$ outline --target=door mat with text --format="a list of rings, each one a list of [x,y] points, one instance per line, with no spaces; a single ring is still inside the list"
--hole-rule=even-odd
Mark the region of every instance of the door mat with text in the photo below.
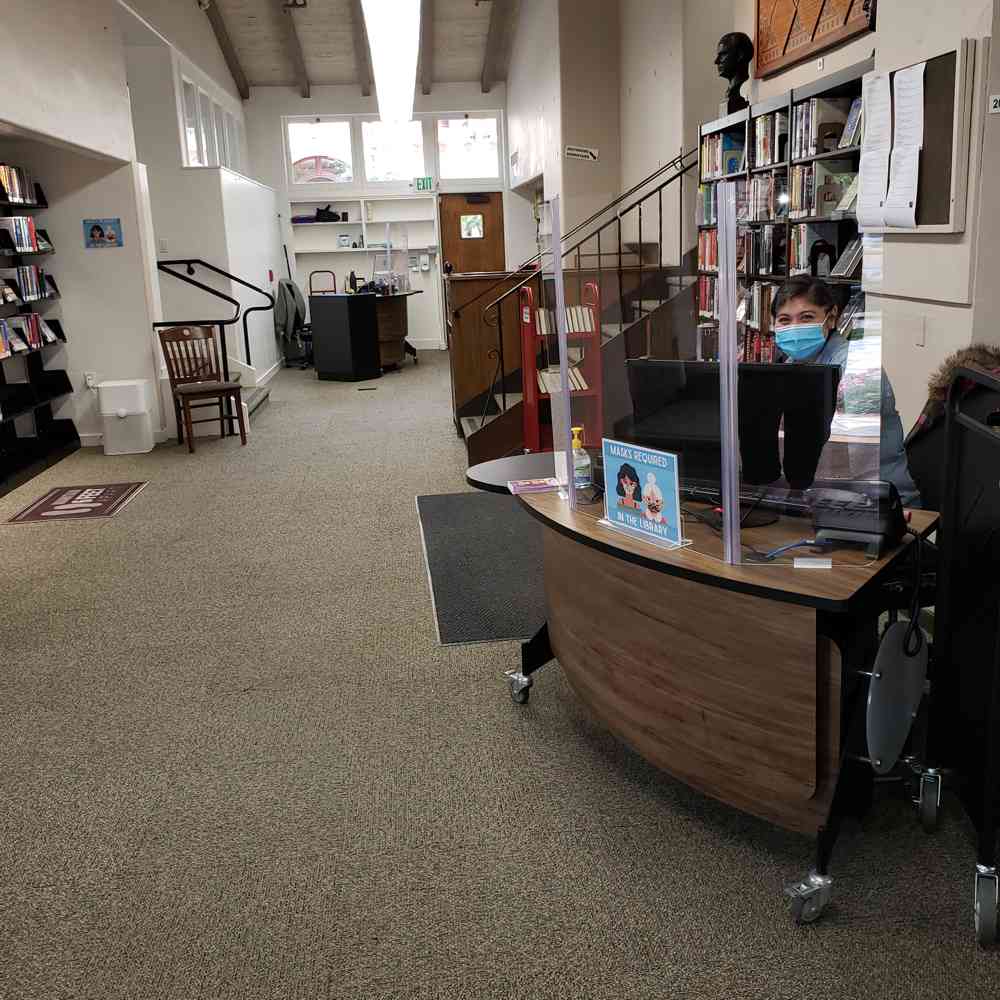
[[[110,517],[116,514],[146,486],[148,482],[133,482],[113,484],[96,484],[55,488],[10,519],[8,523],[48,522],[87,518]]]

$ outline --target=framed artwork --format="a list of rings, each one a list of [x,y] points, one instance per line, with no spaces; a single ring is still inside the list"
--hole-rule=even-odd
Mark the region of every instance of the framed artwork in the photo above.
[[[484,215],[480,214],[464,214],[460,216],[460,233],[462,239],[483,239],[485,236]]]
[[[103,219],[83,219],[84,246],[88,249],[123,247],[122,227],[120,218],[105,218]]]
[[[874,30],[876,0],[757,0],[755,55],[755,70],[757,78],[765,78],[855,37]]]

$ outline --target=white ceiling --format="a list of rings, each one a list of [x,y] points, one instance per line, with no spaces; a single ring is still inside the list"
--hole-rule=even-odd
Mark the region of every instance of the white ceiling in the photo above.
[[[251,85],[296,85],[295,68],[281,20],[280,0],[215,0],[222,16],[243,70]],[[312,85],[355,83],[358,78],[352,30],[351,3],[347,0],[308,0],[308,7],[291,13],[304,56],[307,74]],[[492,5],[491,0],[434,0],[434,82],[479,81],[482,71]]]

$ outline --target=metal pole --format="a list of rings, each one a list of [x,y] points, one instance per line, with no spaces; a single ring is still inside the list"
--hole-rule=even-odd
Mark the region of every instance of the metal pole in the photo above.
[[[500,383],[501,389],[502,411],[506,412],[507,407],[506,402],[506,389],[505,384],[506,376],[504,356],[504,340],[502,322],[502,307],[499,307],[497,311],[498,347],[498,358],[500,366]]]
[[[558,441],[553,433],[553,452],[564,449],[566,456],[567,491],[570,509],[575,510],[577,505],[574,478],[572,438],[571,432],[572,418],[571,398],[569,390],[566,309],[560,225],[560,199],[557,195],[551,202],[554,287],[556,299],[556,323],[558,335],[561,391],[558,399],[551,400],[552,407],[561,406],[563,418],[564,441]],[[553,431],[560,424],[553,418]]]
[[[740,535],[739,476],[738,387],[736,302],[737,295],[736,260],[736,190],[734,182],[723,182],[716,186],[719,194],[718,215],[718,279],[720,320],[719,324],[720,420],[722,451],[721,486],[723,515],[724,558],[728,564],[739,564],[742,560]]]

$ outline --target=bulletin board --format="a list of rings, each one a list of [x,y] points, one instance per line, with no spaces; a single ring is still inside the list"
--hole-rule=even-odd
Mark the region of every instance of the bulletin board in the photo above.
[[[756,53],[755,76],[765,78],[857,36],[874,30],[874,0],[757,0],[755,49]]]

